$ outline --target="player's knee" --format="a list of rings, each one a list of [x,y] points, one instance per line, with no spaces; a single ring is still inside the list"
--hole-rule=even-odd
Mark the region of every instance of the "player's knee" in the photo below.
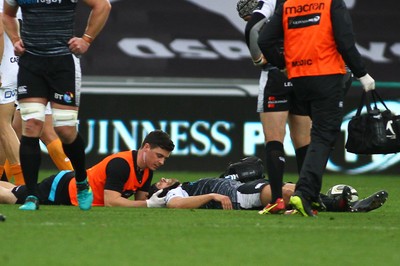
[[[39,120],[43,122],[45,121],[45,105],[40,103],[26,102],[21,103],[21,101],[19,104],[21,116],[22,120],[27,121],[31,119],[34,119]]]
[[[57,109],[55,108],[52,110],[53,114],[53,126],[55,127],[68,126],[76,126],[79,122],[77,118],[78,118],[78,111],[76,110],[71,110]]]

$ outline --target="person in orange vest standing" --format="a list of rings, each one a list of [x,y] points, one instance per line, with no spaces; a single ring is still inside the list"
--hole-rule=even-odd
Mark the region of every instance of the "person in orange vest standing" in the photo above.
[[[312,120],[311,141],[299,177],[294,194],[290,199],[291,206],[304,216],[316,216],[313,206],[321,206],[319,195],[322,185],[322,178],[329,157],[339,134],[343,115],[343,77],[346,73],[345,64],[349,67],[355,76],[361,83],[365,91],[375,90],[375,81],[368,73],[360,54],[355,45],[354,35],[351,17],[343,0],[321,0],[317,2],[310,0],[289,0],[281,4],[267,26],[260,33],[258,44],[267,61],[285,71],[293,84],[297,97],[307,102],[309,113]],[[284,52],[279,48],[283,38]]]

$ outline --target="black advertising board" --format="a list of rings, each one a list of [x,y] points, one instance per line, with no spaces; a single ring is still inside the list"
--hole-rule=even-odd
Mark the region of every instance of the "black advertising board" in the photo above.
[[[152,77],[215,78],[258,78],[258,72],[251,64],[243,35],[245,23],[237,14],[236,7],[237,0],[148,0],[144,1],[126,0],[114,0],[110,17],[103,31],[96,39],[86,55],[82,57],[82,68],[85,75]],[[345,0],[353,20],[353,24],[357,46],[366,62],[370,73],[376,80],[385,82],[400,81],[399,71],[400,67],[400,46],[398,24],[398,12],[400,5],[397,0],[387,0],[382,3],[371,0]],[[81,34],[86,26],[87,10],[81,3],[78,8],[77,23],[78,28],[77,35]]]
[[[217,80],[192,79],[185,81],[146,79],[129,79],[111,80],[99,77],[84,81],[79,129],[85,140],[88,166],[92,165],[107,155],[119,151],[139,148],[144,136],[153,129],[161,129],[169,133],[176,146],[175,150],[163,169],[168,170],[193,171],[223,171],[228,162],[237,160],[245,156],[256,155],[264,160],[264,139],[256,108],[257,82],[247,83],[243,80]],[[344,148],[348,122],[355,113],[360,100],[362,89],[356,84],[347,95],[344,104],[344,117],[340,136],[327,166],[328,172],[337,172],[350,174],[369,173],[397,173],[400,160],[400,154],[365,156],[358,156],[346,152]],[[390,88],[378,87],[388,107],[396,113],[400,113],[400,91]],[[291,142],[288,133],[284,144],[287,157],[287,172],[297,172],[296,163]]]

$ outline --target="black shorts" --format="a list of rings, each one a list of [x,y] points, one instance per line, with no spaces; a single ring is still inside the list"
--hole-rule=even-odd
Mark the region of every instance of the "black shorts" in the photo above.
[[[81,79],[81,72],[79,60],[73,54],[68,55],[48,57],[33,55],[26,52],[19,59],[18,86],[18,100],[35,97],[44,98],[48,99],[50,101],[64,105],[73,106],[79,106]]]
[[[267,185],[269,185],[269,180],[265,179],[259,179],[251,181],[244,183],[237,190],[244,194],[248,194],[261,193],[262,189]]]
[[[284,74],[277,68],[273,68],[268,71],[262,71],[260,77],[258,98],[257,111],[258,113],[266,112],[289,111],[290,114],[301,115],[307,115],[307,110],[306,106],[304,102],[299,100],[294,93],[292,84]]]
[[[269,185],[269,181],[266,179],[257,179],[243,184],[237,188],[237,193],[238,201],[240,204],[240,208],[246,210],[258,210],[262,209],[263,205],[262,204],[260,195],[262,190],[265,186]]]
[[[63,171],[58,173],[60,175],[53,175],[45,179],[40,183],[38,185],[38,191],[39,203],[43,205],[72,205],[70,200],[68,187],[70,180],[75,176],[74,172],[70,171]],[[16,187],[12,189],[12,193],[16,196],[17,200],[16,204],[24,204],[25,200],[28,195],[27,189],[25,185],[21,185]]]

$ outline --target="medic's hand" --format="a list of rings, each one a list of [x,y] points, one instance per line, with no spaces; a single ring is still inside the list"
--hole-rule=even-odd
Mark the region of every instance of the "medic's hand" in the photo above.
[[[370,91],[375,89],[375,80],[368,74],[367,74],[364,76],[359,78],[360,83],[362,84],[363,88],[365,91],[366,92]]]
[[[158,196],[162,191],[162,189],[160,189],[149,198],[151,199],[146,200],[147,206],[149,208],[156,208],[165,207],[166,205],[165,201],[165,197],[163,197],[159,198]]]

